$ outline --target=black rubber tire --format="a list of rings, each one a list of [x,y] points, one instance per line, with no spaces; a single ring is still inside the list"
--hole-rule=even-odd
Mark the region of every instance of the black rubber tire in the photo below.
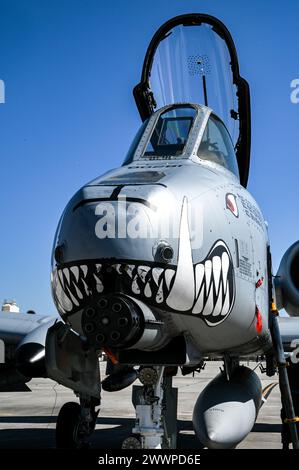
[[[79,421],[80,414],[81,408],[79,404],[75,402],[68,402],[63,405],[59,413],[57,418],[56,429],[56,448],[72,449],[77,448],[77,444],[75,440],[75,435]]]

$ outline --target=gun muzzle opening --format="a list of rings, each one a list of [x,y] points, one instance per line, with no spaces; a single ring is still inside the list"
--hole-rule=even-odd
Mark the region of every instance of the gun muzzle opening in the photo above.
[[[144,330],[144,317],[140,308],[134,301],[120,294],[108,294],[95,301],[83,311],[82,320],[82,328],[89,341],[97,348],[107,347],[114,348],[121,348],[130,347],[138,341]]]

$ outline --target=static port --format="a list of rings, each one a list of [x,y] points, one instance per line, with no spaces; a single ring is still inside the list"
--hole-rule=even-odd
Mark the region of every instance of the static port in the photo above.
[[[102,317],[101,322],[103,325],[108,325],[110,323],[110,319],[106,316],[104,317]]]
[[[108,302],[106,298],[101,298],[98,302],[98,306],[102,309],[106,308],[108,304]]]
[[[88,323],[87,322],[84,328],[86,333],[92,333],[95,329],[95,327],[93,323],[91,322]]]
[[[90,308],[87,308],[85,313],[88,318],[90,318],[94,317],[95,313],[95,311],[92,307],[88,307]]]
[[[118,323],[117,321],[119,327],[125,327],[128,323],[128,319],[126,317],[122,317],[118,319]]]
[[[117,341],[120,337],[120,333],[117,331],[113,331],[110,336],[113,341]]]
[[[122,309],[122,305],[119,303],[115,302],[112,306],[112,310],[116,313],[119,313]]]
[[[98,343],[102,343],[104,342],[106,338],[105,337],[102,333],[100,333],[96,336],[96,340]]]

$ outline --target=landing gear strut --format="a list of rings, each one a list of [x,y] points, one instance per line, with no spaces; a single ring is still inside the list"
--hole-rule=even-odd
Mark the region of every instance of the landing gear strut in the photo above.
[[[176,448],[176,428],[177,406],[177,389],[172,388],[172,378],[164,376],[165,366],[155,366],[153,367],[141,367],[138,374],[138,378],[144,386],[134,386],[132,399],[136,412],[136,420],[131,436],[124,440],[122,448],[127,449],[139,448],[148,449]]]
[[[286,369],[287,365],[285,358],[284,351],[279,328],[278,319],[278,314],[277,310],[273,308],[272,310],[271,325],[271,332],[276,355],[279,377],[279,384],[281,393],[282,401],[286,416],[285,422],[289,424],[290,433],[293,447],[295,449],[299,449],[299,445],[297,429],[297,424],[298,419],[295,415],[292,396],[289,383],[288,374]]]
[[[84,448],[89,447],[88,440],[95,428],[98,412],[94,408],[100,403],[96,399],[88,397],[80,396],[80,404],[73,402],[65,403],[62,407],[57,418],[56,431],[56,448]]]

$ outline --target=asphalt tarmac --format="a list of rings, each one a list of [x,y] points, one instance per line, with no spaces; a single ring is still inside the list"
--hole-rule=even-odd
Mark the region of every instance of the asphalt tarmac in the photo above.
[[[18,449],[23,448],[55,448],[55,428],[56,418],[60,408],[67,401],[78,401],[71,391],[49,379],[34,379],[28,383],[31,392],[18,392],[0,393],[0,448]],[[131,430],[134,424],[134,409],[131,403],[131,386],[124,390],[112,393],[103,392],[101,409],[97,422],[96,429],[91,441],[92,447],[100,449],[114,449],[121,448],[122,441],[131,434]],[[180,375],[175,378],[173,385],[178,388],[179,397],[178,406],[178,448],[185,449],[199,449],[198,442],[193,431],[192,420],[192,411],[198,395],[204,387],[219,371],[220,363],[207,363],[206,368],[199,374],[184,376]],[[276,385],[261,409],[256,423],[252,431],[243,442],[238,445],[239,449],[281,449],[280,401],[279,386]],[[277,375],[269,379],[265,374],[261,374],[257,368],[260,377],[264,388],[273,383],[278,383]],[[102,363],[101,368],[104,372],[106,364]],[[253,368],[257,364],[249,364]]]

